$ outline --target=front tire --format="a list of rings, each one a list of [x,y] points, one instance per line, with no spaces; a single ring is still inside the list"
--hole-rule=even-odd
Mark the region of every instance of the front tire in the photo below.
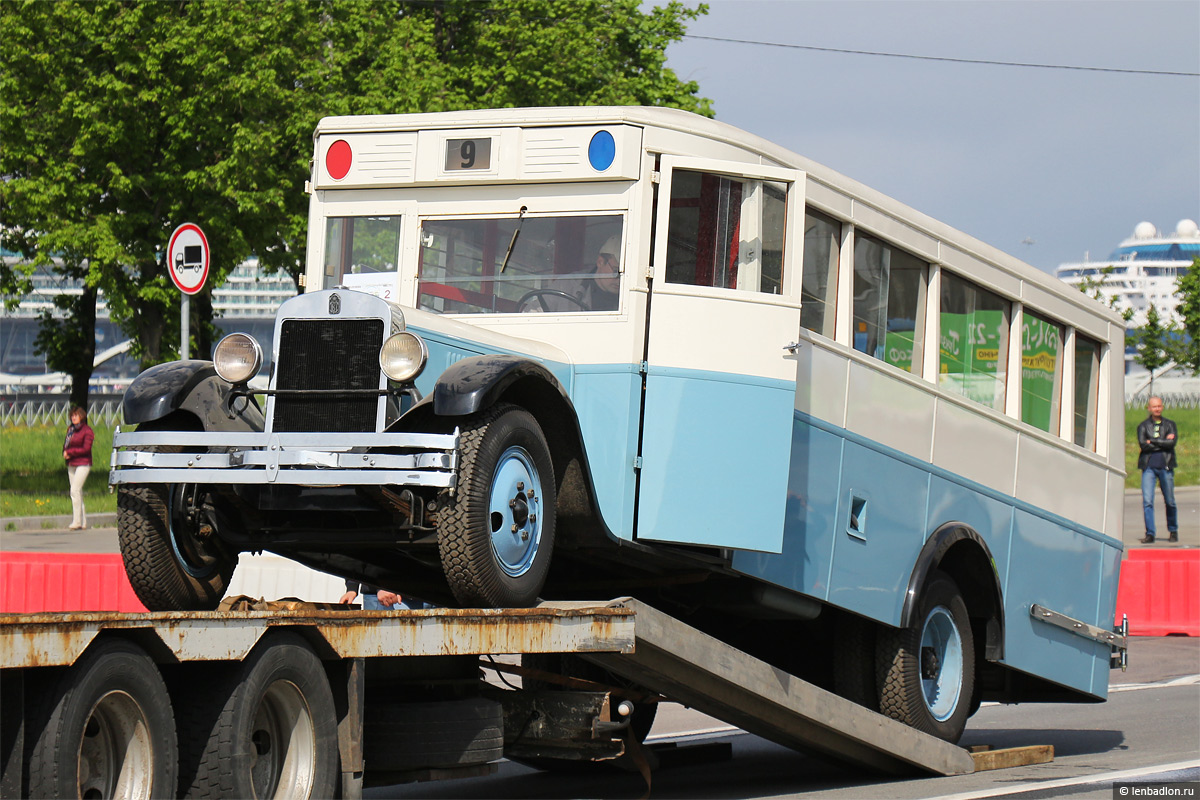
[[[127,575],[137,597],[151,611],[215,610],[225,593],[237,563],[236,555],[230,555],[212,530],[202,538],[197,524],[188,521],[182,508],[187,502],[187,492],[197,490],[191,486],[156,484],[121,485],[118,491],[118,539]]]
[[[547,577],[554,543],[556,498],[554,467],[543,432],[532,414],[513,405],[501,404],[473,416],[461,430],[459,471],[456,494],[440,516],[438,540],[443,570],[456,600],[464,607],[527,607],[535,604]]]
[[[35,727],[28,735],[35,737],[27,752],[29,797],[95,797],[155,798],[175,796],[177,777],[177,753],[175,724],[168,690],[154,663],[140,647],[116,639],[98,642],[53,685]]]
[[[965,729],[975,685],[975,663],[974,642],[966,606],[955,582],[946,573],[934,572],[921,597],[913,626],[901,629],[880,628],[877,642],[877,674],[881,712],[912,727],[953,743],[958,741]]]

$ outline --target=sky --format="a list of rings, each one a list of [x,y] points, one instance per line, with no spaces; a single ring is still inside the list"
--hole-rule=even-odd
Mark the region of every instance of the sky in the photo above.
[[[668,49],[668,64],[681,79],[698,81],[701,95],[711,99],[717,119],[759,135],[882,192],[1050,273],[1062,262],[1103,259],[1145,219],[1167,233],[1184,217],[1200,221],[1200,76],[1200,0],[1143,1],[1035,0],[709,0],[709,13],[688,24],[688,37]],[[848,54],[716,41],[692,37],[716,37],[803,46],[979,60],[1192,73],[1181,76],[987,65]]]

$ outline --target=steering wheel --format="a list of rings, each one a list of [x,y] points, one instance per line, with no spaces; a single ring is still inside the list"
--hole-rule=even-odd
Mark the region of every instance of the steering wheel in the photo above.
[[[558,297],[569,301],[575,305],[581,310],[586,311],[590,310],[575,296],[563,291],[550,289],[536,289],[528,292],[519,299],[517,304],[518,310],[523,312],[527,303],[532,299],[537,298],[543,312],[549,312],[550,309],[546,301],[546,297]]]

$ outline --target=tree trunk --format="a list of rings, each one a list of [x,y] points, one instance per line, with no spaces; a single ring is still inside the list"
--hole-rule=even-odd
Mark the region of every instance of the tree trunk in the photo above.
[[[81,341],[79,356],[75,366],[71,371],[71,404],[87,409],[90,379],[94,368],[97,289],[85,283],[75,311],[75,320],[78,325]]]

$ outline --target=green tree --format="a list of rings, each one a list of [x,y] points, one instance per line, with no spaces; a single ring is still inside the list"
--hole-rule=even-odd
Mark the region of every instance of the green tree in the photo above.
[[[1197,257],[1187,271],[1178,277],[1174,294],[1180,299],[1176,310],[1182,320],[1182,329],[1170,344],[1170,355],[1177,363],[1190,369],[1193,374],[1200,374],[1200,257]]]
[[[1151,374],[1150,392],[1153,393],[1153,375],[1156,370],[1170,362],[1168,351],[1170,340],[1170,325],[1163,323],[1156,307],[1150,303],[1147,312],[1146,323],[1132,334],[1132,338],[1136,347],[1135,361],[1147,369]]]
[[[675,2],[643,12],[639,0],[497,0],[491,3],[450,0],[359,2],[351,0],[225,0],[221,2],[26,2],[0,4],[0,36],[7,46],[0,68],[0,211],[4,219],[3,242],[43,268],[51,268],[53,254],[72,253],[88,289],[103,290],[112,317],[134,340],[134,353],[146,367],[177,353],[179,297],[161,266],[161,251],[176,224],[192,220],[206,231],[211,249],[210,288],[252,252],[268,270],[285,270],[298,282],[305,254],[307,201],[303,188],[312,155],[312,130],[323,115],[413,112],[501,106],[617,103],[672,106],[712,114],[694,82],[680,81],[665,65],[666,46],[683,35],[686,21],[704,12]],[[206,288],[191,304],[199,317],[191,330],[211,331],[211,299]],[[0,288],[15,294],[28,287],[27,273],[3,267]],[[74,349],[78,362],[70,372],[83,381],[85,353]],[[46,338],[63,333],[47,321]]]

